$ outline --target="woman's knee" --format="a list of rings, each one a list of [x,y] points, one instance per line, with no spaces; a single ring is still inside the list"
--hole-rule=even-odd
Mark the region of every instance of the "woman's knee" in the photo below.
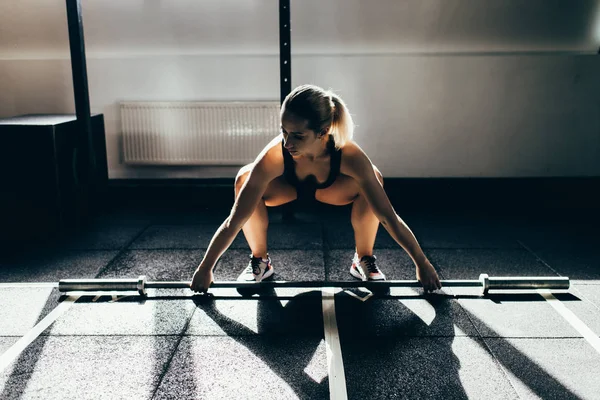
[[[238,172],[235,178],[235,191],[236,197],[239,192],[247,179],[248,176],[252,168],[252,164],[248,164],[244,166],[238,171]]]
[[[384,179],[382,174],[379,170],[374,164],[373,166],[374,170],[376,174],[377,178],[381,185],[382,187],[384,183]]]

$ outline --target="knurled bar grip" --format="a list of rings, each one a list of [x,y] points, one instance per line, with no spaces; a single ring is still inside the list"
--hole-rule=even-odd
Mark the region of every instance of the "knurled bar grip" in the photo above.
[[[490,277],[486,274],[481,274],[478,280],[441,280],[442,287],[480,287],[484,294],[491,290],[547,289],[568,289],[570,285],[569,277]],[[59,281],[59,292],[86,291],[137,291],[144,296],[147,288],[160,289],[190,288],[190,282],[178,281],[152,281],[146,282],[146,276],[141,276],[136,279],[65,279]],[[209,287],[214,288],[273,288],[277,287],[306,288],[335,287],[360,287],[373,289],[391,287],[422,287],[421,283],[415,280],[360,281],[267,281],[258,282],[216,281]]]

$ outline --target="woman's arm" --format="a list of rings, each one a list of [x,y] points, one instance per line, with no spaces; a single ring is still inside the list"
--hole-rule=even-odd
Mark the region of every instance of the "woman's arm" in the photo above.
[[[213,269],[217,261],[231,244],[239,232],[256,208],[266,189],[271,180],[275,178],[271,173],[267,162],[263,159],[254,165],[248,176],[237,197],[229,215],[217,230],[210,243],[203,259],[200,264],[199,268],[208,268]]]
[[[373,165],[367,155],[356,144],[352,143],[344,147],[342,172],[354,178],[358,183],[360,191],[383,226],[400,246],[407,252],[417,267],[417,277],[427,291],[442,288],[437,274],[421,248],[413,233],[403,220],[396,213],[385,191],[377,178]]]
[[[283,173],[283,166],[276,148],[281,139],[276,138],[257,158],[244,184],[240,190],[229,215],[214,234],[205,254],[197,269],[192,282],[191,289],[197,291],[206,291],[212,280],[212,271],[220,256],[225,252],[256,208],[270,182]]]

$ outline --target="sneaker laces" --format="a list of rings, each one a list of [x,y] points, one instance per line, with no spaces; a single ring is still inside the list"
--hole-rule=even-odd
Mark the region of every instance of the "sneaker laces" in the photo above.
[[[261,261],[262,263],[262,258],[260,257],[254,257],[250,255],[251,260],[249,264],[244,272],[247,273],[253,273],[254,275],[258,275],[261,273],[260,266]]]
[[[375,274],[380,272],[376,264],[376,257],[374,256],[363,256],[361,260],[361,264],[366,267],[367,271],[370,273],[375,273]]]

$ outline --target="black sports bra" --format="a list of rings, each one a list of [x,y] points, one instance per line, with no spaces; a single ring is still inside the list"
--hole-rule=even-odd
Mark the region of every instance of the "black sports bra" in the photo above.
[[[323,183],[319,183],[314,175],[307,176],[304,180],[300,181],[297,176],[295,170],[295,163],[292,156],[284,146],[284,142],[282,139],[282,151],[284,158],[284,173],[283,175],[287,182],[298,188],[301,187],[309,188],[313,190],[326,188],[332,185],[340,172],[342,150],[335,148],[335,143],[331,135],[327,144],[327,148],[330,154],[330,172],[327,180]]]

